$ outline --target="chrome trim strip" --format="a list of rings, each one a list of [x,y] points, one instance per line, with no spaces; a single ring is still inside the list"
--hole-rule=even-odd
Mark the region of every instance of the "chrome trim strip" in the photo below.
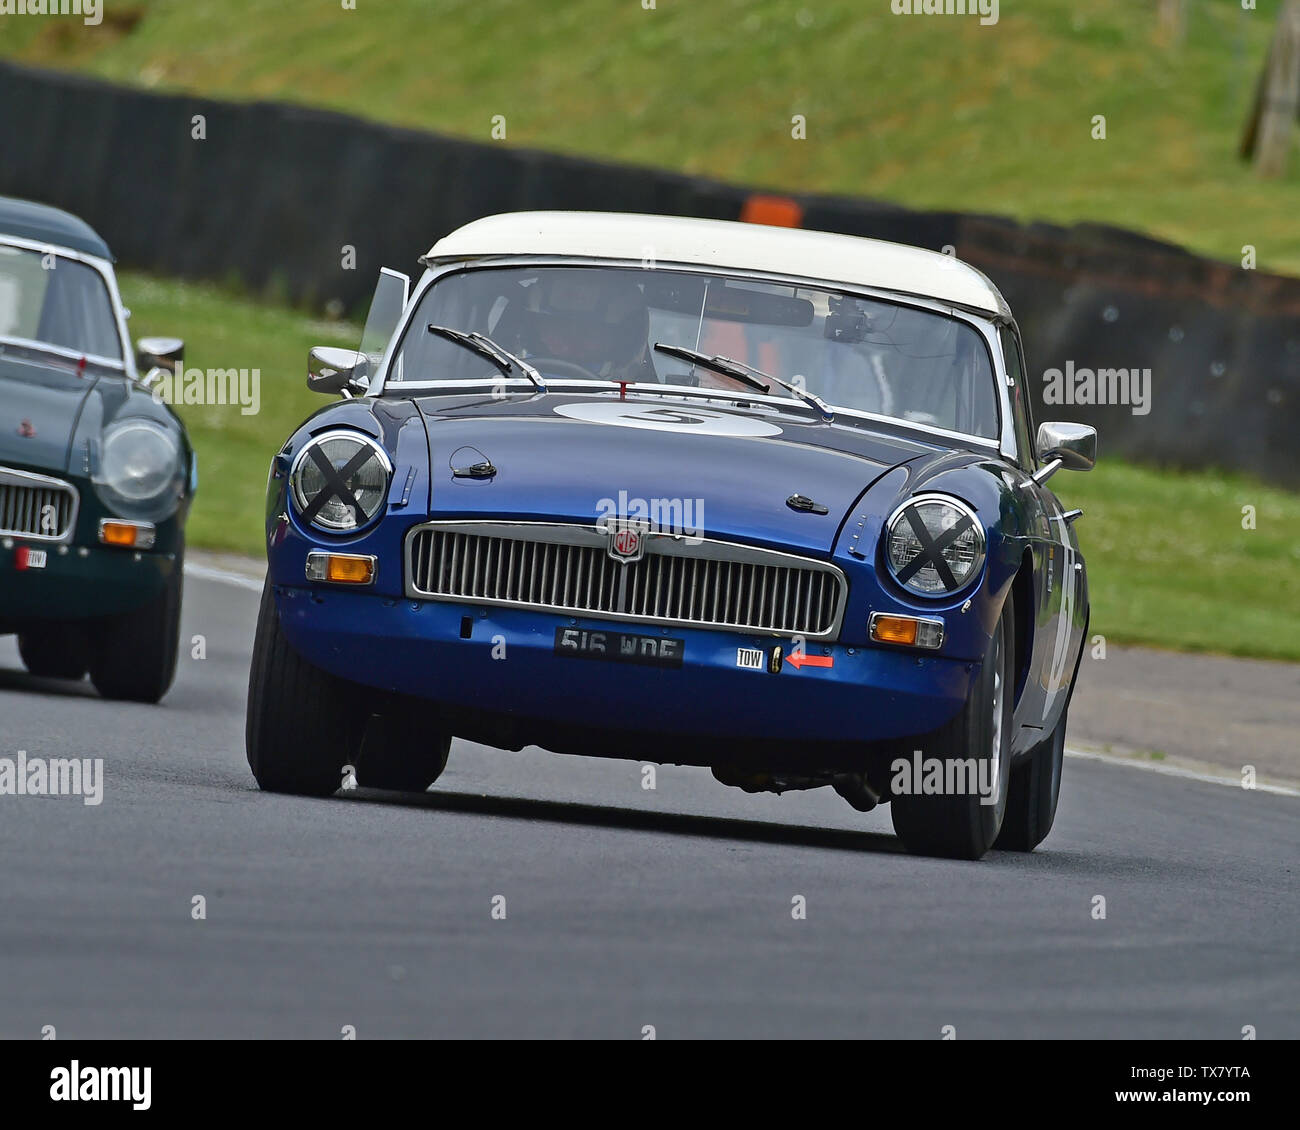
[[[43,253],[52,253],[65,258],[101,268],[107,266],[111,267],[111,263],[97,256],[66,247],[60,244],[41,242],[0,231],[0,244]]]
[[[64,493],[72,497],[66,527],[56,535],[29,532],[0,525],[0,535],[9,536],[57,544],[70,542],[76,528],[80,499],[79,492],[73,484],[62,479],[0,466],[0,485],[8,485],[28,490],[41,490]],[[4,516],[0,514],[0,524]]]
[[[87,363],[119,371],[126,371],[122,361],[95,354],[83,353],[50,343],[7,335],[0,335],[0,354],[3,354],[7,345],[42,353],[48,353],[70,361],[79,363],[84,359]],[[27,358],[15,357],[11,360],[33,364],[37,363]]]
[[[509,607],[597,619],[734,632],[740,634],[789,638],[796,633],[704,619],[690,620],[576,607],[560,604],[525,602],[496,597],[458,596],[431,593],[416,586],[413,547],[421,531],[437,531],[498,538],[513,542],[537,542],[565,547],[577,546],[606,551],[609,536],[600,528],[579,524],[477,520],[433,520],[413,526],[406,534],[404,546],[404,592],[408,598],[487,606]],[[835,603],[829,629],[818,633],[803,633],[807,640],[830,641],[838,638],[847,606],[847,579],[839,567],[826,561],[730,542],[650,531],[641,535],[647,539],[644,554],[683,561],[665,567],[655,579],[658,586],[654,593],[632,591],[628,599],[644,608],[652,605],[666,583],[671,597],[675,586],[694,586],[697,574],[685,563],[700,560],[814,571],[829,575],[835,586]],[[477,556],[456,560],[453,549],[452,569],[460,567],[462,584],[481,566]],[[554,591],[561,578],[547,575],[544,561],[540,583]],[[570,567],[567,554],[556,569]],[[750,587],[751,603],[758,586]],[[620,590],[627,575],[620,574]],[[810,602],[811,590],[804,598]]]

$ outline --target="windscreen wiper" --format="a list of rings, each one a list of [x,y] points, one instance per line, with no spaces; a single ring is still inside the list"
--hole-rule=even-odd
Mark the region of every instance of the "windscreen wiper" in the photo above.
[[[732,358],[719,355],[710,355],[684,347],[663,343],[656,343],[653,347],[656,351],[704,366],[767,394],[771,387],[761,382],[768,381],[780,386],[799,399],[815,407],[825,423],[833,421],[834,413],[830,406],[815,395],[800,387]]]
[[[481,333],[460,331],[450,327],[430,323],[427,327],[428,332],[464,346],[493,363],[506,376],[511,376],[516,368],[543,393],[547,391],[544,380],[536,369],[525,361],[511,353]]]

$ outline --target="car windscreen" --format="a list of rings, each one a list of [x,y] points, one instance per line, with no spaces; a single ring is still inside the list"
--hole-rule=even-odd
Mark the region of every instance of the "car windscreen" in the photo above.
[[[0,337],[52,345],[81,354],[122,362],[123,354],[110,295],[101,274],[88,265],[60,255],[0,244]]]
[[[484,334],[505,349],[530,362],[548,379],[644,382],[742,390],[737,380],[653,350],[658,342],[729,357],[796,384],[838,406],[990,439],[998,437],[998,408],[991,356],[982,335],[963,320],[903,304],[854,296],[829,289],[678,270],[601,267],[542,266],[525,268],[477,268],[445,274],[424,294],[399,346],[387,383],[394,394],[413,382],[496,379],[500,372],[484,357],[427,331],[429,323]]]

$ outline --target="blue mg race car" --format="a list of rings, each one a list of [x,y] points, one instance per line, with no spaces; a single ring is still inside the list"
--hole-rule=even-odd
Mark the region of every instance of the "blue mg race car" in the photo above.
[[[449,234],[428,252],[419,284],[384,270],[359,350],[313,349],[308,385],[341,396],[295,430],[271,463],[265,516],[269,565],[253,656],[246,733],[249,764],[262,789],[327,796],[352,776],[364,787],[423,791],[441,774],[453,735],[494,746],[710,767],[721,782],[754,792],[829,786],[862,811],[888,801],[899,836],[914,851],[977,859],[992,847],[1029,851],[1047,835],[1057,809],[1067,712],[1089,619],[1088,580],[1072,522],[1046,482],[1058,468],[1089,469],[1095,460],[1096,432],[1068,422],[1033,425],[1019,332],[1003,297],[981,273],[950,257],[893,244],[823,233],[690,219],[553,212],[489,216]]]

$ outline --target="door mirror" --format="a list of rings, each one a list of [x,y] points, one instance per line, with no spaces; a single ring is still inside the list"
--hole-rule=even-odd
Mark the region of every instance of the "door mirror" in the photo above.
[[[363,394],[368,390],[368,361],[364,355],[356,351],[332,347],[320,346],[310,350],[307,386],[314,391],[329,394],[339,393],[349,398],[354,395]]]
[[[1084,471],[1091,470],[1096,461],[1097,433],[1094,427],[1068,422],[1045,422],[1038,428],[1037,441],[1037,451],[1040,459],[1047,460],[1059,458],[1065,469]]]
[[[167,337],[144,337],[136,341],[136,361],[138,371],[142,374],[141,379],[145,385],[152,384],[163,371],[174,371],[177,365],[183,363],[184,351],[184,343],[182,339]]]
[[[1038,429],[1036,445],[1037,455],[1044,465],[1033,477],[1038,482],[1043,482],[1059,468],[1083,471],[1091,470],[1096,463],[1097,443],[1097,433],[1094,427],[1070,422],[1051,421],[1042,423]]]

